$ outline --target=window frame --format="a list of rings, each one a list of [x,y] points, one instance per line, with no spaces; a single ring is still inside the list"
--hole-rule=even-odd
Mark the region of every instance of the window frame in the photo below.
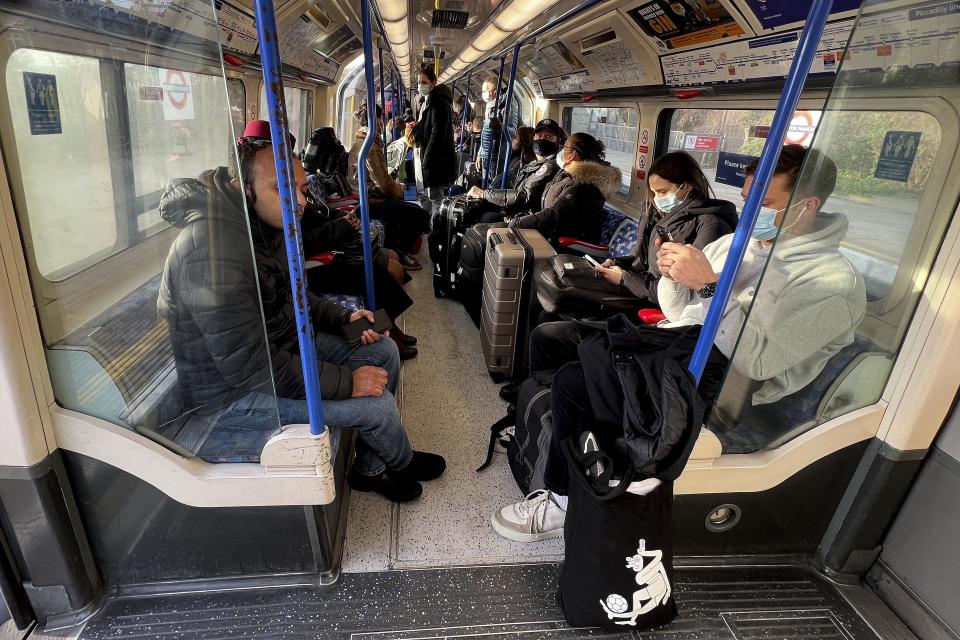
[[[284,89],[293,88],[307,92],[308,104],[305,123],[305,130],[301,136],[300,132],[290,131],[296,138],[298,148],[302,148],[306,143],[310,136],[314,128],[315,116],[314,112],[317,101],[314,87],[304,83],[290,80],[289,78],[283,78]],[[261,77],[258,84],[257,105],[259,119],[268,119],[268,114],[262,112],[262,103],[261,98],[265,98],[265,85]]]
[[[639,143],[639,137],[643,119],[643,110],[638,102],[622,102],[602,103],[590,102],[585,105],[584,103],[564,102],[560,104],[561,122],[568,135],[573,133],[568,125],[572,120],[572,112],[574,108],[613,109],[632,109],[636,112],[637,120],[633,138],[635,151],[632,155],[629,176],[629,182],[626,193],[622,193],[619,189],[608,200],[614,199],[619,202],[625,204],[632,201],[636,183],[637,150]]]

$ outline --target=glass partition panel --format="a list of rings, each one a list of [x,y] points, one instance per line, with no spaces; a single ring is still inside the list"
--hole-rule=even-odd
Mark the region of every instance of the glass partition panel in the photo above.
[[[763,270],[755,289],[730,302],[717,345],[737,335],[732,362],[709,423],[729,453],[776,448],[820,424],[879,401],[956,205],[960,185],[947,174],[956,148],[957,117],[939,97],[959,84],[956,52],[960,15],[923,12],[915,7],[883,10],[869,2],[859,17],[833,89],[820,118],[817,131],[795,179],[782,183],[788,194],[778,205],[779,232],[772,247],[753,239],[742,269]],[[899,52],[895,59],[873,58],[879,63],[893,66],[854,73],[868,53],[886,48]],[[764,202],[777,203],[777,184],[774,180]],[[943,44],[939,48],[926,46],[935,32]],[[747,264],[752,253],[756,265]]]
[[[208,461],[256,461],[266,440],[279,429],[280,422],[246,200],[232,180],[239,173],[234,128],[242,123],[243,86],[228,85],[222,71],[214,6],[193,2],[194,13],[157,12],[142,3],[70,3],[30,0],[19,4],[19,15],[4,24],[15,48],[5,68],[5,96],[10,116],[2,142],[11,180],[56,400],[63,407],[131,429],[184,455],[197,455]],[[273,291],[279,298],[290,292],[282,260]],[[297,408],[304,408],[295,383],[285,388]],[[259,224],[256,246],[271,244]],[[299,364],[287,362],[289,374],[299,377]],[[47,36],[56,29],[64,38]]]
[[[624,197],[629,196],[638,133],[638,110],[630,108],[568,107],[564,111],[564,124],[568,133],[585,132],[603,142],[606,147],[606,159],[621,171],[621,185],[617,195]]]

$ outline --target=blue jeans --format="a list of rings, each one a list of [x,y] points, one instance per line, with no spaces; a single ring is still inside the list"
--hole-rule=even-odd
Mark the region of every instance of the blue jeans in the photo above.
[[[387,469],[400,470],[411,461],[413,451],[400,417],[399,409],[394,395],[399,381],[400,361],[396,345],[391,339],[385,337],[375,344],[351,346],[344,338],[330,334],[318,332],[315,339],[319,360],[347,366],[353,371],[363,366],[381,367],[388,372],[388,384],[382,396],[323,401],[324,422],[332,431],[352,427],[358,434],[355,468],[362,475],[375,476]],[[309,420],[306,400],[278,398],[259,392],[251,392],[238,399],[214,417],[214,432],[221,436],[232,435],[234,440],[247,442],[252,438],[262,439],[258,452],[269,437],[276,432],[279,418],[279,425],[296,424],[307,424]],[[198,455],[204,457],[205,446]]]

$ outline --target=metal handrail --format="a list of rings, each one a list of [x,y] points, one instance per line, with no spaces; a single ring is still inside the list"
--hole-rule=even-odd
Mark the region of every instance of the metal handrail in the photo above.
[[[499,71],[497,81],[496,91],[493,104],[493,112],[495,118],[497,114],[497,107],[499,103],[504,68],[506,58],[501,58]],[[487,150],[487,155],[485,167],[482,178],[482,188],[486,189],[490,180],[490,172],[491,158],[494,145],[493,143],[495,138],[490,138],[490,146]],[[499,160],[499,147],[496,154]],[[501,128],[505,125],[501,120]],[[484,116],[487,116],[485,111]]]
[[[570,10],[527,35],[517,40],[514,46],[508,91],[508,101],[505,107],[504,120],[508,122],[519,60],[519,54],[522,47],[528,42],[534,39],[543,33],[600,4],[607,0],[588,0],[581,5]],[[500,188],[506,188],[508,168],[511,157],[512,146],[508,131],[505,127],[503,131],[506,149],[504,165],[505,169]],[[510,49],[506,48],[503,53]]]
[[[386,110],[384,74],[383,53],[383,47],[378,47],[379,55],[380,94],[380,101],[384,119],[386,116]],[[387,127],[384,126],[382,131],[384,152],[386,151],[387,139]]]
[[[375,86],[373,74],[372,24],[370,6],[371,0],[361,0],[361,16],[363,36],[364,64],[365,81],[367,90],[367,119],[368,131],[361,146],[357,163],[359,194],[361,217],[361,230],[365,281],[366,301],[369,308],[376,309],[375,295],[373,281],[373,265],[370,232],[370,204],[367,186],[368,180],[367,158],[376,138],[376,113]]]
[[[690,371],[699,384],[721,322],[737,272],[741,264],[764,196],[773,177],[776,164],[790,123],[812,63],[816,55],[818,44],[832,7],[833,0],[814,0],[798,42],[797,52],[794,57],[768,134],[736,229],[689,367]]]
[[[289,276],[294,300],[294,309],[311,433],[319,436],[325,429],[317,353],[307,291],[297,189],[285,102],[277,26],[272,0],[255,0],[255,10],[262,71],[267,102],[272,145],[279,189]]]

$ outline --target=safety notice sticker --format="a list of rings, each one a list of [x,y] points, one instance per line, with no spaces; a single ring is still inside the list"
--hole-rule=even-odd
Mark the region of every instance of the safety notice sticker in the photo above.
[[[922,132],[888,131],[885,136],[875,172],[875,178],[903,182],[907,182],[917,153]]]
[[[61,134],[62,130],[56,76],[47,74],[24,72],[23,77],[31,135]]]

